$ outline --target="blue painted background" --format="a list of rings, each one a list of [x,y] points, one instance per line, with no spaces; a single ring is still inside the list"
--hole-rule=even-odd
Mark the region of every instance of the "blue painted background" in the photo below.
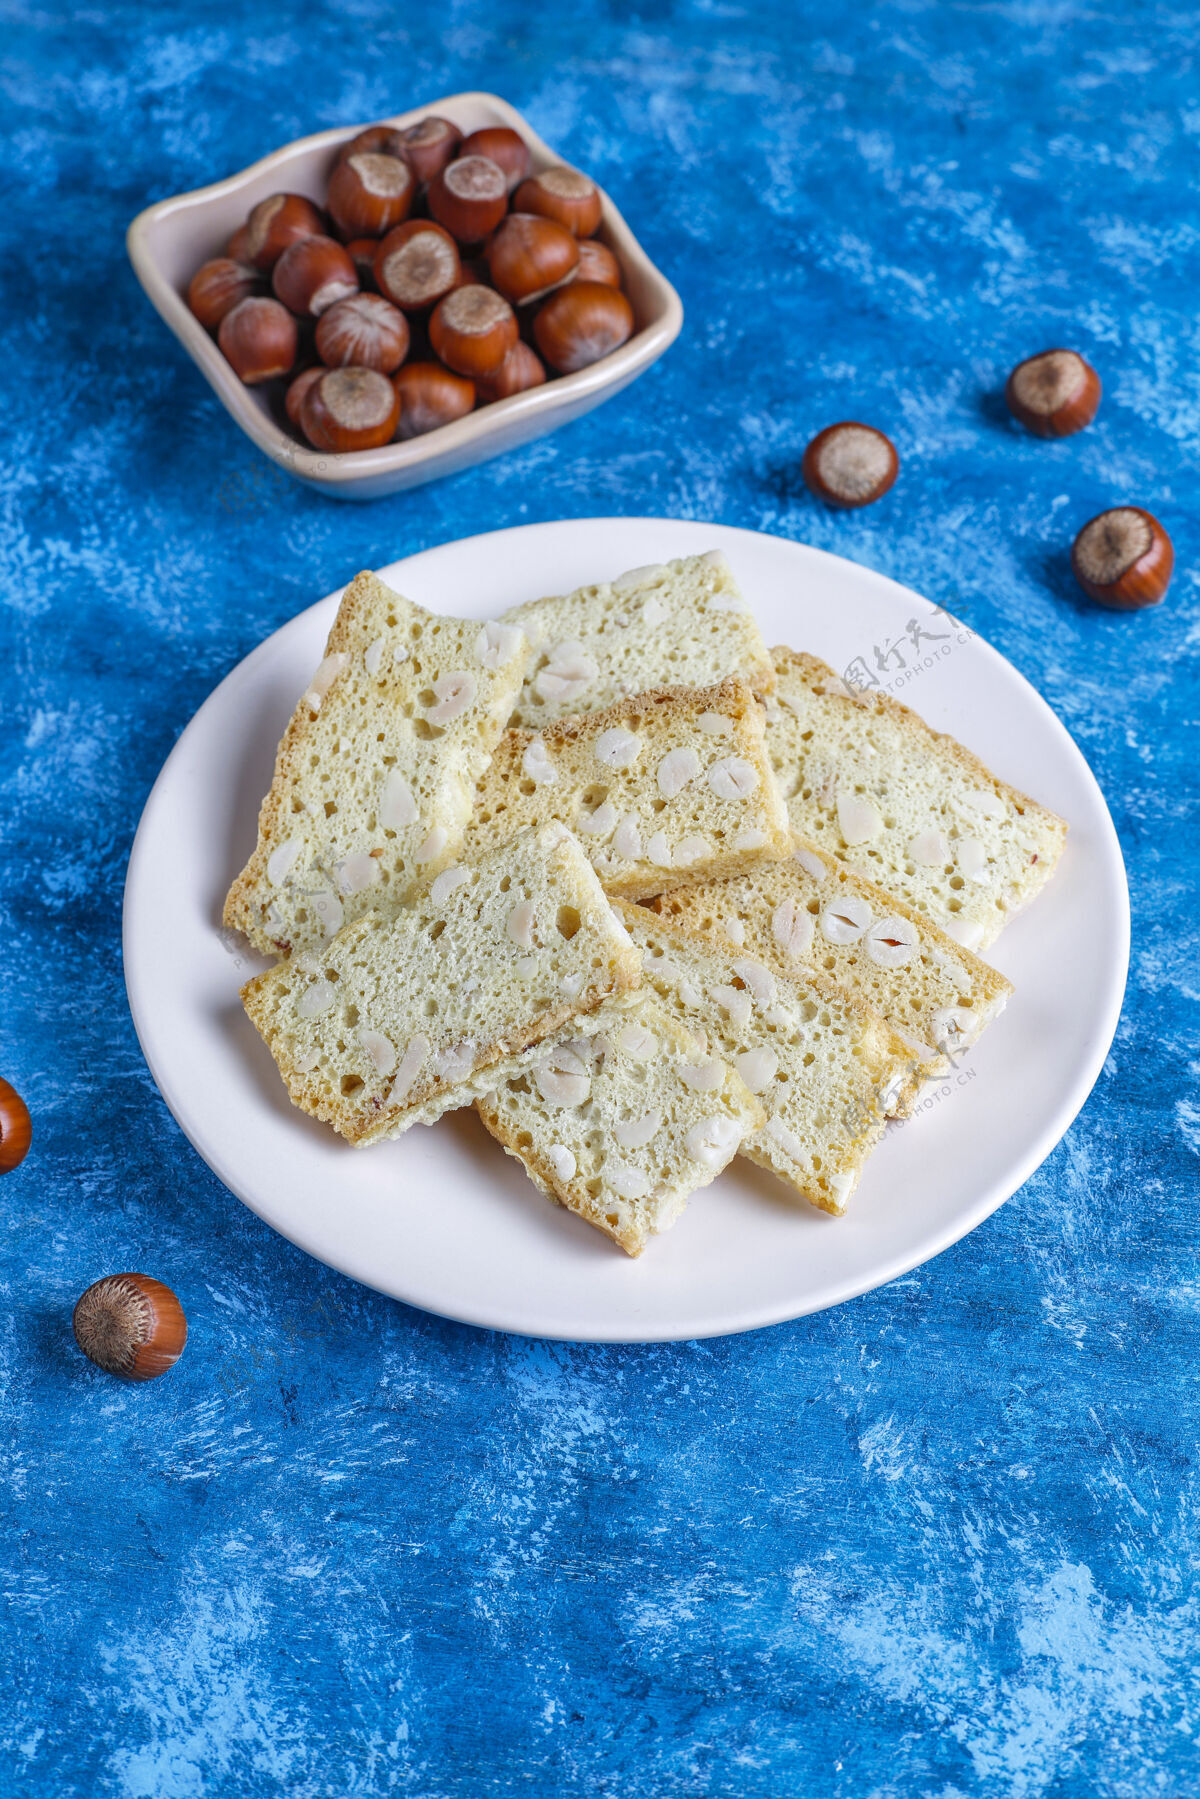
[[[20,0],[5,10],[0,281],[5,444],[0,470],[0,891],[3,1069],[33,1106],[36,1150],[2,1185],[0,1790],[5,1796],[352,1795],[1063,1799],[1193,1793],[1200,1778],[1197,1691],[1197,932],[1197,476],[1200,471],[1200,89],[1194,7],[1031,0],[982,5],[460,0],[434,5],[112,4],[60,18]],[[837,1312],[739,1339],[648,1349],[556,1347],[490,1336],[408,1311],[309,1262],[233,1201],[180,1138],[143,1067],[123,1000],[118,917],[128,846],[152,778],[192,710],[259,638],[363,565],[520,520],[626,511],[705,517],[783,533],[878,567],[966,613],[1045,693],[1080,741],[1109,797],[1131,871],[1135,937],[1128,1004],[1105,1074],[1083,1115],[1038,1176],[979,1232],[920,1272]],[[613,404],[546,442],[432,489],[352,510],[285,483],[242,440],[144,299],[123,257],[124,226],[146,202],[224,175],[292,137],[479,85],[508,95],[547,138],[606,184],[684,295],[686,331],[664,363]],[[191,1316],[187,1357],[159,1384],[127,1391],[86,1366],[69,1338],[70,1305],[93,1277],[132,1265],[171,1281]],[[1066,566],[1073,531],[1117,501],[1148,505],[1174,534],[1179,573],[1159,611],[1122,619],[1083,605]],[[1085,350],[1106,382],[1098,423],[1077,440],[1044,446],[1012,426],[997,395],[1016,358],[1059,341]],[[815,428],[849,414],[889,429],[904,464],[892,495],[860,516],[826,515],[802,488],[798,457]]]

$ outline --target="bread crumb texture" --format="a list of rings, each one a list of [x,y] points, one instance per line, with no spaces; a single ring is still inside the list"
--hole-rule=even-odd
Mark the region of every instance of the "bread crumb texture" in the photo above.
[[[788,856],[791,846],[786,813],[770,772],[761,706],[746,683],[731,679],[707,689],[657,689],[614,704],[603,711],[561,721],[538,734],[508,730],[480,783],[466,843],[470,851],[555,818],[577,833],[608,892],[637,900],[669,886],[731,874],[768,856]]]
[[[649,1237],[673,1225],[691,1194],[711,1182],[735,1154],[744,1136],[766,1123],[764,1111],[729,1065],[704,1052],[697,1038],[652,998],[639,994],[608,1002],[524,1054],[494,1091],[476,1103],[485,1126],[524,1167],[540,1191],[611,1237],[629,1255],[640,1255]]]
[[[929,917],[965,948],[978,951],[993,942],[1009,918],[1032,900],[1052,875],[1067,838],[1065,821],[994,776],[981,761],[950,736],[933,732],[916,713],[884,694],[850,691],[833,669],[811,656],[778,647],[773,653],[778,681],[767,709],[767,737],[772,765],[795,832]]]
[[[605,708],[622,698],[666,686],[706,687],[736,675],[760,695],[773,689],[775,676],[769,651],[722,551],[634,569],[613,580],[518,606],[503,617],[521,628],[534,650],[512,725],[538,731],[564,717]]]
[[[434,615],[394,593],[372,573],[364,572],[346,588],[321,662],[280,743],[272,784],[261,808],[256,849],[225,900],[224,923],[243,932],[262,954],[285,954],[318,947],[367,910],[396,904],[456,858],[471,809],[471,794],[505,726],[522,678],[529,648],[516,626]]]
[[[669,1011],[715,1055],[730,1063],[765,1109],[766,1124],[743,1141],[741,1153],[773,1171],[815,1206],[832,1213],[841,1213],[912,1069],[912,1052],[883,1019],[820,975],[777,976],[760,960],[728,949],[652,914],[645,908],[618,902],[618,909],[642,955],[642,979]]]
[[[946,934],[927,916],[848,869],[829,853],[797,840],[789,860],[764,864],[729,880],[674,890],[657,897],[653,907],[660,916],[757,957],[778,975],[816,971],[858,997],[886,1020],[911,1048],[917,1067],[897,1109],[906,1112],[924,1080],[946,1072],[949,1057],[970,1048],[1004,1007],[1013,988],[1008,980]]]
[[[395,913],[371,912],[342,929],[328,944],[292,956],[249,982],[241,992],[246,1011],[273,1055],[294,1104],[360,1146],[394,1135],[469,1102],[501,1076],[501,1063],[601,1001],[638,985],[639,957],[576,841],[559,825],[509,841],[477,862],[452,864]]]

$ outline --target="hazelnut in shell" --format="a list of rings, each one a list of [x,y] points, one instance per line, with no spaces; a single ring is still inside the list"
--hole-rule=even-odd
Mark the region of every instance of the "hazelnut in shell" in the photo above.
[[[473,382],[435,362],[413,362],[402,367],[393,379],[400,407],[400,416],[396,434],[398,440],[405,441],[451,423],[473,411],[476,397]]]
[[[392,441],[401,409],[395,388],[386,375],[371,369],[349,367],[326,370],[307,390],[300,405],[300,425],[310,443],[317,449],[338,453],[376,448]]]
[[[479,243],[494,230],[508,210],[508,188],[504,173],[495,162],[481,155],[463,155],[440,171],[428,185],[428,204],[433,219],[451,234],[459,245]]]
[[[430,319],[429,328],[430,342],[435,354],[453,371],[469,378],[490,373],[498,368],[519,337],[516,317],[509,302],[493,289],[473,284],[457,288],[439,302]]]
[[[634,321],[631,305],[623,293],[607,284],[576,280],[552,293],[536,313],[533,329],[536,347],[545,362],[560,374],[568,374],[590,366],[624,344],[632,333]]]
[[[534,350],[523,341],[519,341],[508,353],[498,369],[488,375],[478,377],[475,384],[478,404],[488,404],[544,384],[547,379],[545,368]]]
[[[338,232],[347,240],[362,236],[379,236],[403,222],[409,212],[415,192],[415,180],[407,163],[394,156],[376,153],[355,153],[341,160],[333,172],[328,191],[328,209]]]
[[[359,287],[357,269],[345,246],[326,236],[315,235],[289,246],[276,263],[272,277],[272,285],[277,298],[294,313],[303,317],[318,317],[337,302],[358,292]]]
[[[221,321],[218,331],[218,346],[242,381],[248,385],[256,385],[273,378],[289,374],[294,366],[298,347],[297,324],[291,313],[276,298],[252,296],[239,302]]]
[[[492,285],[513,304],[524,304],[539,299],[572,277],[579,263],[578,244],[569,230],[559,223],[532,213],[514,212],[504,218],[489,240],[486,257]]]
[[[529,173],[531,165],[530,151],[524,141],[516,131],[506,127],[487,127],[470,134],[461,142],[460,155],[464,158],[478,156],[488,158],[500,167],[504,175],[507,191],[511,192]]]
[[[427,184],[453,159],[463,135],[452,122],[435,115],[431,115],[413,125],[396,132],[396,153],[404,157],[418,183]]]
[[[431,220],[411,220],[388,233],[376,247],[374,274],[379,291],[403,311],[416,312],[433,305],[458,284],[461,264],[457,244],[449,232]]]
[[[579,262],[576,275],[577,280],[594,281],[620,289],[622,285],[620,265],[613,251],[606,245],[593,238],[587,238],[579,242]]]
[[[289,194],[276,194],[265,198],[252,209],[245,223],[244,255],[259,271],[269,272],[287,247],[291,244],[324,232],[324,222],[316,206],[304,196]]]
[[[554,220],[580,238],[589,238],[601,223],[602,205],[599,189],[588,177],[565,165],[545,170],[524,180],[516,190],[513,203],[516,210],[532,213]]]
[[[1045,438],[1058,438],[1073,434],[1092,422],[1098,409],[1102,392],[1100,379],[1095,369],[1077,352],[1064,349],[1054,349],[1042,352],[1021,362],[1009,375],[1005,390],[1006,401],[1013,416],[1035,435]]]
[[[316,326],[315,345],[321,361],[329,367],[356,366],[391,374],[401,365],[408,351],[410,339],[409,328],[403,313],[378,294],[357,294],[340,301],[323,313]]]
[[[204,263],[197,271],[189,285],[187,299],[190,310],[205,328],[215,331],[226,314],[243,299],[263,292],[265,284],[262,276],[253,266],[235,262],[229,258],[217,258]]]
[[[187,1340],[187,1321],[176,1294],[162,1282],[139,1272],[108,1276],[88,1287],[75,1306],[72,1321],[75,1338],[82,1352],[102,1370],[131,1381],[144,1381],[156,1378],[172,1367],[182,1354]]]
[[[356,154],[382,154],[399,155],[398,139],[400,134],[395,127],[384,124],[376,124],[364,129],[342,145],[337,154],[337,164]]]
[[[876,428],[853,421],[844,421],[825,428],[807,445],[802,462],[802,474],[812,492],[832,507],[851,509],[873,503],[889,490],[897,477],[899,466],[898,455],[890,439]]]
[[[0,1077],[0,1174],[12,1171],[23,1161],[30,1148],[32,1136],[31,1118],[26,1104],[10,1083]]]
[[[1143,508],[1125,506],[1108,510],[1091,519],[1076,536],[1071,555],[1072,569],[1081,587],[1096,603],[1114,610],[1139,610],[1159,603],[1166,594],[1174,567],[1174,551],[1171,539],[1157,519]]]

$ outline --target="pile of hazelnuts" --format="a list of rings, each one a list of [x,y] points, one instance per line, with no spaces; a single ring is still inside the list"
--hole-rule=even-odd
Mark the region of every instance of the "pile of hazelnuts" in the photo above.
[[[301,194],[275,194],[260,201],[232,237],[225,256],[204,263],[189,284],[187,302],[243,382],[255,386],[284,379],[286,417],[315,449],[335,452],[364,450],[427,433],[486,405],[592,365],[627,341],[635,324],[616,256],[593,236],[602,221],[601,197],[594,183],[573,169],[555,166],[534,175],[528,146],[515,130],[495,126],[464,135],[447,119],[431,116],[409,127],[371,126],[341,147],[327,187],[326,214]]]

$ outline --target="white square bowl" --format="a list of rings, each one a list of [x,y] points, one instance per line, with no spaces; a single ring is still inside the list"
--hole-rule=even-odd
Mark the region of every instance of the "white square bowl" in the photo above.
[[[647,257],[612,200],[602,191],[603,218],[597,236],[617,255],[636,324],[629,342],[590,367],[482,408],[427,435],[371,450],[342,454],[315,451],[296,441],[275,417],[268,392],[243,385],[186,304],[186,287],[201,262],[222,254],[229,238],[257,201],[280,190],[305,195],[322,206],[337,148],[364,127],[354,124],[297,140],[220,183],[157,203],[140,213],[128,229],[127,246],[136,274],[155,308],[185,347],[233,419],[272,461],[302,482],[341,499],[370,500],[456,472],[551,431],[589,411],[625,387],[663,354],[681,329],[683,313],[678,294]],[[502,124],[518,131],[530,148],[534,172],[563,162],[509,103],[489,93],[462,93],[378,122],[404,127],[433,112],[448,118],[465,133]]]

